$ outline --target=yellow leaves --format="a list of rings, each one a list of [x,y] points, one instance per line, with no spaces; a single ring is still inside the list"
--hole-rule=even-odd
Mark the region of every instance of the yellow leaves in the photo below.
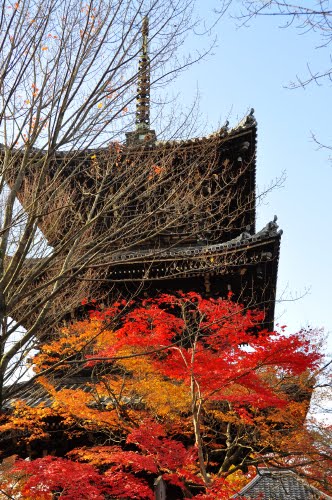
[[[245,474],[240,470],[236,470],[229,475],[225,479],[228,484],[234,488],[234,491],[238,491],[242,489],[256,474],[256,470],[254,466],[249,466],[249,473]],[[233,465],[230,469],[232,472],[232,468],[236,468]]]
[[[34,359],[35,369],[36,373],[48,365],[63,359],[64,362],[59,369],[63,369],[66,359],[71,356],[79,354],[83,355],[86,353],[93,354],[94,350],[98,350],[102,347],[114,341],[115,337],[114,331],[105,330],[102,322],[98,320],[86,320],[74,324],[62,329],[59,338],[48,344],[44,344],[39,354]]]
[[[53,388],[51,393],[53,400],[52,407],[60,409],[69,413],[73,413],[74,415],[78,416],[82,415],[82,410],[85,416],[87,409],[87,405],[93,402],[92,394],[87,393],[81,389],[61,389],[56,392]]]
[[[103,103],[101,102],[100,101],[97,105],[97,108],[100,109],[103,107]]]
[[[98,328],[99,333],[98,334],[95,338],[95,351],[97,351],[102,348],[115,342],[116,336],[114,332],[110,330],[104,330],[100,331]]]
[[[306,401],[302,402],[297,402],[293,401],[293,402],[288,403],[286,407],[281,409],[276,409],[270,412],[269,419],[271,422],[279,424],[282,423],[284,428],[289,427],[294,427],[294,425],[301,427],[306,417],[308,409],[308,404]]]
[[[142,402],[156,414],[162,417],[171,419],[172,420],[178,418],[179,414],[187,412],[190,407],[190,395],[188,389],[184,384],[166,379],[154,367],[152,362],[146,357],[142,356],[118,361],[118,364],[124,367],[126,371],[130,371],[130,375],[126,381],[126,388],[131,390]]]
[[[126,359],[119,359],[116,363],[115,372],[105,375],[99,384],[90,386],[91,393],[77,389],[73,390],[65,389],[56,391],[48,381],[43,380],[42,385],[51,395],[54,401],[53,409],[61,413],[63,417],[82,421],[90,428],[98,428],[108,426],[112,428],[120,426],[116,405],[124,405],[126,412],[135,407],[137,401],[161,417],[174,421],[190,409],[190,395],[187,387],[182,383],[169,380],[159,373],[152,361],[145,356],[138,356]],[[115,343],[117,339],[116,335],[113,331],[104,329],[104,324],[97,319],[82,321],[62,329],[60,338],[47,345],[43,346],[41,353],[37,355],[35,362],[38,370],[55,361],[60,352],[63,358],[67,358],[81,352],[92,355],[102,349]],[[127,346],[118,350],[117,355],[139,354],[138,349]],[[66,361],[58,368],[63,369]]]
[[[228,409],[227,408],[225,412],[222,411],[213,409],[209,409],[209,415],[212,420],[213,417],[214,422],[220,424],[224,424],[229,423],[233,424],[238,425],[241,423],[241,419],[237,413]]]
[[[32,440],[42,436],[46,438],[48,430],[46,421],[49,414],[61,419],[67,433],[87,431],[108,433],[126,428],[130,422],[140,420],[145,412],[150,412],[179,426],[181,425],[182,416],[190,411],[190,395],[188,389],[182,383],[169,380],[159,373],[151,359],[137,356],[132,358],[117,360],[104,376],[100,375],[98,384],[92,383],[87,387],[71,389],[65,388],[57,390],[51,381],[40,377],[39,382],[50,395],[51,408],[40,407],[28,409],[22,405],[12,417],[7,429],[31,429],[35,420],[36,426],[31,432]],[[48,344],[44,344],[34,361],[37,372],[63,359],[63,363],[58,368],[63,371],[66,367],[66,359],[79,356],[91,355],[114,344],[117,340],[116,332],[106,329],[103,321],[97,318],[78,322],[62,329],[58,338]],[[125,346],[118,350],[117,355],[139,354],[139,350],[130,346]],[[137,410],[137,402],[141,408]]]
[[[52,398],[53,400],[52,407],[63,420],[63,423],[68,426],[72,426],[74,423],[78,424],[86,430],[93,430],[91,431],[118,429],[120,428],[119,418],[115,407],[98,409],[97,406],[98,398],[96,392],[87,392],[82,389],[77,388],[75,389],[61,389],[57,391],[52,390]]]
[[[46,46],[42,46],[41,49],[43,51],[47,51],[48,49],[48,47]]]
[[[27,99],[23,102],[27,105],[31,104],[30,103],[30,99]]]
[[[95,172],[96,174],[100,172],[99,163],[96,154],[93,154],[90,156],[91,160],[91,165],[95,170]]]
[[[149,407],[158,415],[162,417],[171,419],[172,420],[177,418],[179,414],[187,412],[190,407],[190,399],[188,390],[182,383],[177,386],[173,383],[154,377],[150,377],[143,380],[141,380],[139,386],[139,392],[143,397],[146,404]]]
[[[9,431],[16,431],[28,436],[25,438],[27,442],[31,442],[37,439],[43,439],[48,437],[46,420],[54,414],[52,409],[46,407],[42,404],[33,408],[29,407],[25,402],[17,401],[14,406],[11,414],[6,423],[0,425],[0,432]]]

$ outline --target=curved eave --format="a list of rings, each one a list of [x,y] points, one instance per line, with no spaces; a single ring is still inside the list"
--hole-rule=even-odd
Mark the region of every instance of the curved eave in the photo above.
[[[276,273],[279,252],[281,232],[276,232],[275,234],[255,235],[242,241],[232,242],[210,245],[195,246],[169,249],[165,250],[149,250],[118,254],[113,257],[112,261],[105,264],[109,269],[109,274],[115,281],[122,280],[126,274],[129,280],[141,280],[143,276],[135,276],[129,277],[129,275],[146,268],[159,266],[161,275],[154,279],[162,279],[162,273],[165,272],[165,278],[167,277],[166,268],[160,267],[164,264],[175,262],[184,265],[187,263],[191,263],[191,269],[179,270],[177,274],[185,274],[186,276],[202,274],[211,271],[216,271],[226,265],[239,266],[244,264],[235,257],[253,252],[261,252],[261,259],[245,263],[254,265],[258,262],[271,261],[276,262]],[[144,278],[153,279],[150,275]]]
[[[221,141],[225,143],[231,142],[244,137],[250,135],[256,139],[257,131],[257,123],[252,115],[248,115],[236,126],[230,129],[227,127],[221,127],[218,131],[206,136],[181,140],[157,141],[152,145],[144,145],[144,142],[138,144],[124,149],[128,151],[136,152],[145,149],[148,151],[154,151],[159,148],[190,147],[196,145],[204,145],[217,140]]]
[[[102,155],[109,154],[110,149],[115,148],[126,154],[137,154],[137,151],[144,151],[153,153],[169,148],[184,148],[196,146],[201,146],[219,142],[226,148],[232,148],[234,143],[238,140],[247,137],[252,139],[251,144],[251,148],[254,153],[256,148],[257,126],[256,120],[249,115],[238,125],[231,129],[222,128],[216,132],[206,136],[181,140],[161,141],[157,141],[151,146],[140,144],[134,147],[127,147],[118,142],[111,142],[106,147],[64,151],[56,151],[52,156],[56,159],[69,161],[73,158],[82,160],[86,158],[90,158],[92,154]],[[47,150],[32,148],[30,155],[34,158],[40,155],[42,156],[48,154]],[[19,155],[20,153],[25,154],[24,149],[14,149],[13,154]],[[0,144],[0,155],[5,148],[3,144]]]
[[[229,252],[252,247],[267,241],[276,240],[280,240],[283,231],[270,231],[270,232],[262,230],[258,233],[237,238],[223,243],[200,245],[193,245],[169,248],[157,250],[156,249],[136,250],[124,252],[114,255],[113,260],[120,261],[129,261],[132,263],[136,262],[161,260],[169,258],[180,257],[184,258],[191,257],[202,257],[216,255],[226,251]]]

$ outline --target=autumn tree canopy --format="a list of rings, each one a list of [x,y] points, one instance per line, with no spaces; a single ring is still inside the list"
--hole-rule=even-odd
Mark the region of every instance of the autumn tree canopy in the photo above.
[[[251,467],[261,463],[279,465],[290,463],[309,469],[315,481],[318,471],[304,462],[304,447],[312,458],[320,456],[320,465],[326,464],[303,424],[310,400],[310,373],[316,368],[321,356],[313,348],[304,334],[286,335],[283,327],[273,332],[261,329],[262,312],[246,310],[229,299],[204,299],[196,293],[178,293],[136,303],[123,301],[115,303],[109,308],[100,308],[91,303],[90,317],[63,329],[55,340],[44,345],[34,360],[35,369],[40,375],[40,395],[49,402],[30,406],[24,401],[17,401],[10,416],[4,416],[1,429],[9,438],[14,431],[19,441],[17,451],[24,458],[27,448],[35,458],[42,449],[59,457],[36,458],[30,462],[18,461],[13,465],[17,482],[8,479],[2,486],[9,494],[19,491],[28,498],[33,494],[53,498],[52,494],[60,489],[64,499],[70,494],[75,473],[66,475],[66,480],[58,471],[69,469],[72,462],[91,489],[95,488],[100,498],[107,494],[120,498],[153,498],[153,483],[160,475],[175,498],[222,499],[239,490],[252,473]],[[54,440],[55,435],[66,437],[59,447]],[[50,365],[57,375],[46,376]],[[81,386],[72,386],[75,378],[81,381]]]

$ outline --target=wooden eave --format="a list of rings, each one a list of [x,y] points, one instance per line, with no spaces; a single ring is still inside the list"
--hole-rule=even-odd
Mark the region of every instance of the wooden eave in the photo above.
[[[178,247],[163,249],[140,250],[129,252],[124,252],[113,256],[112,260],[99,264],[109,268],[109,279],[116,281],[126,279],[123,275],[127,275],[129,280],[141,280],[142,276],[136,278],[128,275],[135,271],[143,271],[144,266],[153,268],[157,265],[160,266],[164,264],[175,263],[185,265],[191,262],[191,271],[182,271],[186,276],[193,275],[204,274],[209,271],[214,272],[218,272],[218,259],[224,259],[220,267],[228,264],[232,267],[245,263],[243,259],[236,264],[236,260],[232,261],[233,257],[240,256],[248,256],[250,252],[259,252],[262,254],[261,259],[252,261],[252,262],[247,261],[246,265],[255,264],[259,262],[273,260],[278,260],[281,232],[276,232],[275,234],[253,235],[249,238],[241,241],[232,241],[224,243],[209,245],[194,245],[186,247]],[[163,279],[162,274],[154,279]],[[168,278],[167,274],[163,278]]]

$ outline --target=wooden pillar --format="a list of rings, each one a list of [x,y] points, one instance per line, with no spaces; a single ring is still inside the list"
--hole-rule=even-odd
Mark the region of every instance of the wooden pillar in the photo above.
[[[161,475],[155,480],[154,484],[155,498],[155,500],[166,500],[166,484]]]
[[[204,273],[204,284],[207,297],[208,296],[210,296],[211,290],[211,286],[210,273],[206,273],[205,275]]]

